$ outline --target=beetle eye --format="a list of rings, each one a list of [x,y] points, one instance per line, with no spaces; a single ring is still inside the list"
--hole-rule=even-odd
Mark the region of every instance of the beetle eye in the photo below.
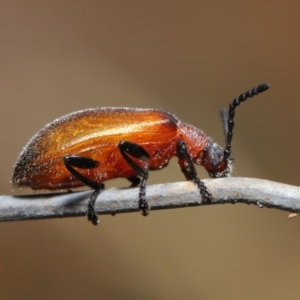
[[[222,161],[223,161],[223,150],[222,152],[221,148],[217,148],[219,149],[215,149],[215,151],[210,153],[211,155],[211,164],[213,169],[217,169]]]

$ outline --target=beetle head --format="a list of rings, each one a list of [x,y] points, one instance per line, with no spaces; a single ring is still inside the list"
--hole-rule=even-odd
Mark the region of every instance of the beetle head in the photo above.
[[[204,148],[201,156],[202,160],[202,164],[206,169],[209,175],[210,176],[214,178],[227,177],[229,176],[232,170],[232,164],[233,160],[231,156],[227,157],[229,158],[224,157],[224,149],[221,148],[218,144],[214,143],[210,143]]]

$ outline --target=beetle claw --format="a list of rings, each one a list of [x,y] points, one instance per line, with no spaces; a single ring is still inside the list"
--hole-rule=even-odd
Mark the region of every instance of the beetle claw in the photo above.
[[[149,206],[146,200],[145,199],[141,199],[139,203],[139,208],[142,213],[143,216],[147,216],[149,213]]]
[[[93,225],[98,225],[99,221],[99,220],[97,215],[93,209],[89,208],[88,212],[87,213],[88,220],[91,221]]]
[[[206,187],[205,185],[200,191],[200,193],[203,199],[209,203],[211,203],[212,194]]]

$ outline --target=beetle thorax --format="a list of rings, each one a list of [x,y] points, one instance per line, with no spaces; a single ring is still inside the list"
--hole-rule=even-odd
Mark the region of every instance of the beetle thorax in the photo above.
[[[217,144],[212,141],[210,137],[206,136],[204,132],[191,125],[184,123],[180,123],[178,127],[178,131],[179,133],[178,138],[183,140],[187,145],[188,150],[191,157],[194,163],[205,167],[209,175],[214,178],[225,177],[229,176],[232,170],[232,156],[224,160],[224,149]]]
[[[180,122],[178,125],[178,140],[182,140],[186,143],[188,151],[194,163],[199,164],[201,165],[200,161],[201,159],[200,157],[203,150],[210,141],[210,138],[206,136],[204,132],[191,125],[184,123]]]

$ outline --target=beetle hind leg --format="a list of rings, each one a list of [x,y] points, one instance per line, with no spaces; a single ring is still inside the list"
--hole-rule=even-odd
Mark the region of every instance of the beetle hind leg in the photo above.
[[[177,146],[177,155],[179,159],[179,164],[183,173],[188,181],[189,180],[190,180],[194,182],[197,186],[203,199],[204,199],[210,202],[212,195],[211,193],[205,185],[203,181],[202,181],[198,178],[196,170],[186,145],[184,141],[178,141]]]
[[[143,216],[147,216],[149,213],[149,206],[146,200],[146,183],[148,179],[148,170],[142,168],[135,163],[130,157],[131,156],[146,162],[150,160],[150,156],[146,150],[142,147],[137,144],[125,141],[121,141],[118,145],[121,154],[125,160],[130,166],[142,179],[142,181],[137,176],[128,178],[129,181],[132,182],[132,186],[136,186],[141,182],[139,196],[139,208]]]
[[[64,156],[63,161],[64,159],[64,164],[68,171],[74,176],[87,186],[91,187],[94,191],[89,200],[87,214],[88,220],[92,222],[92,224],[96,225],[100,222],[94,208],[95,202],[101,190],[105,187],[103,183],[96,182],[87,178],[76,170],[75,168],[88,169],[92,169],[98,167],[98,162],[90,158],[79,156],[75,156]]]

